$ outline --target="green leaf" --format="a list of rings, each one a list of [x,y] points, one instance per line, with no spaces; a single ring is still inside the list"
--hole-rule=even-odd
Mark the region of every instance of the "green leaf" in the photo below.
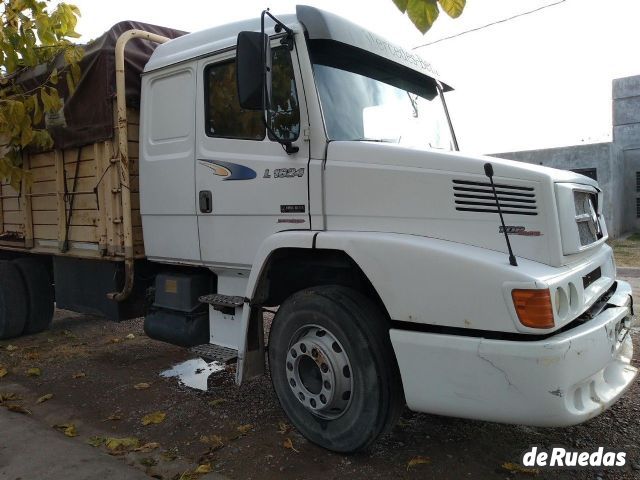
[[[40,102],[36,94],[32,96],[33,100],[34,107],[33,116],[33,121],[34,125],[37,125],[41,123],[42,119],[42,111],[40,108]]]
[[[52,103],[50,97],[47,93],[45,88],[41,88],[40,91],[41,98],[43,106],[45,112],[49,112],[53,110]]]
[[[409,0],[407,10],[408,16],[421,33],[426,33],[431,27],[439,15],[439,9],[436,0]]]
[[[41,124],[45,113],[53,113],[62,109],[63,103],[56,87],[60,82],[61,76],[65,72],[67,86],[72,92],[77,86],[81,77],[79,62],[83,56],[83,49],[71,42],[79,36],[75,31],[80,13],[78,8],[63,1],[57,2],[50,0],[5,0],[0,11],[0,137],[4,148],[0,156],[0,178],[9,182],[14,188],[19,189],[21,181],[29,183],[31,177],[23,170],[22,151],[25,147],[52,148],[53,144],[50,134],[46,130],[33,127]],[[51,72],[43,82],[42,77],[34,78],[33,85],[29,84],[29,92],[16,82],[15,72],[28,71],[33,67],[40,64],[49,66]],[[54,68],[53,59],[63,55],[67,61],[64,70]]]
[[[408,1],[409,0],[393,0],[394,3],[402,13],[405,13],[407,9]]]
[[[78,64],[76,63],[75,63],[70,66],[70,68],[74,83],[75,84],[77,85],[80,81],[81,77],[81,70]]]
[[[462,14],[466,4],[466,0],[438,0],[443,10],[452,18],[458,18]]]
[[[58,82],[58,72],[57,68],[54,68],[50,75],[50,80],[53,85],[56,85]]]
[[[32,141],[33,137],[33,131],[31,127],[31,125],[23,125],[21,130],[20,143],[23,148],[27,146]]]
[[[73,94],[76,88],[73,78],[70,72],[66,72],[66,81],[68,90],[70,95]]]

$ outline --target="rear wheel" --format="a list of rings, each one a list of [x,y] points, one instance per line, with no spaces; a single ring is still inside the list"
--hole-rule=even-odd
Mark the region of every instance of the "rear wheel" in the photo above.
[[[297,429],[309,440],[327,449],[342,452],[353,452],[367,447],[382,433],[390,429],[396,422],[404,405],[400,376],[390,340],[386,318],[370,300],[358,292],[341,286],[322,286],[301,291],[288,298],[278,310],[270,332],[269,359],[273,385],[283,409]]]
[[[28,305],[28,312],[23,333],[26,334],[32,334],[41,332],[49,328],[52,321],[54,310],[54,291],[48,270],[42,262],[38,258],[23,257],[12,261],[19,271],[23,279]]]
[[[0,339],[6,339],[19,336],[23,333],[27,318],[28,310],[27,295],[23,281],[17,267],[13,263],[6,261],[0,261]]]

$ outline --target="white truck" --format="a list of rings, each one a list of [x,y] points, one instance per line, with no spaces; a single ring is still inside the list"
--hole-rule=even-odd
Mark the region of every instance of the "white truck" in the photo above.
[[[138,29],[125,32],[116,47],[116,67],[122,71],[124,42],[135,37],[161,43],[146,61],[141,79],[139,146],[130,141],[138,132],[125,105],[123,74],[119,78],[114,140],[92,145],[96,169],[87,174],[97,198],[112,199],[95,206],[97,237],[87,240],[72,224],[69,243],[69,197],[92,193],[60,191],[66,182],[57,183],[58,236],[49,243],[38,235],[37,210],[25,213],[25,245],[0,243],[5,261],[1,265],[0,335],[6,337],[40,330],[50,323],[54,294],[59,307],[126,318],[140,310],[112,308],[150,297],[144,328],[150,337],[189,347],[208,361],[237,362],[236,383],[265,372],[265,350],[275,393],[292,424],[312,442],[340,453],[361,450],[394,425],[405,404],[413,411],[534,426],[565,426],[581,423],[603,412],[621,397],[636,377],[630,332],[633,316],[631,286],[618,279],[602,212],[602,193],[595,181],[575,173],[459,152],[444,98],[449,88],[429,62],[344,19],[315,8],[298,6],[295,14],[275,18],[267,11],[258,19],[216,27],[170,40]],[[264,349],[263,310],[278,306]],[[24,289],[10,286],[17,272],[22,274]],[[57,149],[54,165],[71,164]],[[143,244],[136,243],[136,227],[142,232]],[[49,271],[56,282],[41,281]],[[110,183],[102,196],[105,172]],[[53,240],[67,240],[64,249]]]

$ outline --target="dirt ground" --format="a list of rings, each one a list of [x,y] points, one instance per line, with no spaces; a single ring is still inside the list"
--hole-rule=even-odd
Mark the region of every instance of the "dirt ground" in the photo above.
[[[640,267],[640,233],[634,233],[623,238],[609,241],[609,243],[614,250],[615,259],[617,267]]]
[[[288,425],[267,377],[254,380],[239,388],[234,385],[232,370],[214,374],[210,380],[210,391],[206,393],[180,386],[175,378],[160,378],[159,373],[191,357],[185,350],[148,339],[143,333],[141,319],[117,324],[98,318],[57,311],[52,330],[41,334],[0,342],[0,365],[8,371],[0,381],[0,395],[17,397],[4,403],[22,406],[35,418],[49,425],[62,425],[61,431],[75,426],[75,441],[93,443],[106,452],[105,438],[135,437],[145,448],[120,454],[123,460],[152,476],[165,479],[198,478],[184,473],[192,472],[200,465],[210,465],[213,471],[232,479],[304,479],[475,478],[640,478],[640,387],[637,383],[612,409],[583,425],[564,429],[548,429],[512,426],[405,412],[398,426],[364,453],[345,455],[328,452],[308,442]],[[505,464],[519,462],[522,453],[533,445],[593,450],[600,446],[626,451],[629,461],[623,469],[605,470],[514,472]],[[142,425],[142,417],[154,412],[166,413],[166,417],[158,424]],[[36,399],[53,394],[51,399],[38,404]],[[640,334],[634,333],[635,346],[639,348]],[[141,383],[151,384],[148,388],[135,389]]]

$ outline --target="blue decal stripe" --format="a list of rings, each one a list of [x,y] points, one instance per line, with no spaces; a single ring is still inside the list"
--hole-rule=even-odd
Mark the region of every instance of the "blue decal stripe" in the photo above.
[[[219,161],[214,161],[206,159],[200,159],[199,162],[205,162],[225,168],[231,173],[222,180],[247,180],[256,178],[257,175],[255,171],[252,169],[243,165],[229,162]]]

